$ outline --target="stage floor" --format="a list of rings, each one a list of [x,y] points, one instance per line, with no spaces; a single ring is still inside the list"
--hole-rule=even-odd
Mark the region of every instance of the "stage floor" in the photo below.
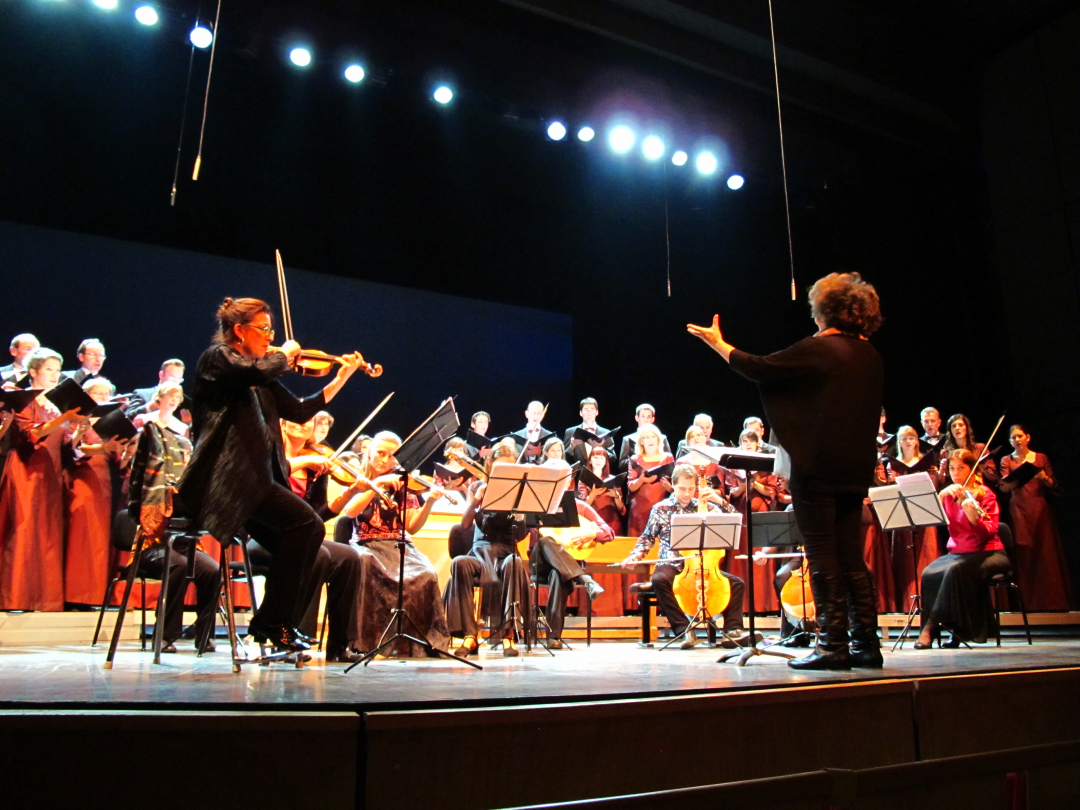
[[[787,667],[783,659],[759,655],[744,667],[715,663],[721,651],[700,645],[694,651],[643,649],[630,642],[578,643],[551,656],[541,649],[514,659],[484,650],[479,660],[485,670],[477,671],[455,662],[431,659],[381,660],[344,674],[345,665],[324,665],[320,654],[301,670],[283,664],[272,667],[245,666],[240,674],[232,674],[227,653],[218,652],[198,659],[186,642],[180,653],[164,656],[162,666],[153,666],[150,652],[139,652],[137,643],[123,643],[111,671],[104,670],[105,647],[92,651],[87,647],[0,647],[0,709],[283,709],[301,711],[423,709],[539,704],[651,697],[890,679],[1005,672],[1080,665],[1080,640],[1037,639],[1032,647],[1021,640],[1005,639],[1000,650],[992,643],[965,650],[913,651],[909,642],[901,652],[885,651],[886,669],[830,673],[801,673]]]

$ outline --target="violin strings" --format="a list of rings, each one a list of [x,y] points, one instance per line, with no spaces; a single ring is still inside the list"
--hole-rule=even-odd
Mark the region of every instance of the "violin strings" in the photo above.
[[[200,131],[198,150],[193,170],[193,181],[198,181],[201,164],[209,97],[214,60],[219,31],[219,23],[222,0],[218,0],[214,23],[209,64]]]
[[[791,300],[796,301],[796,288],[794,270],[793,242],[786,162],[779,81],[776,39],[773,13],[772,0],[768,0],[771,39],[778,113],[778,121],[785,205],[785,209],[789,250],[789,258],[791,278]]]

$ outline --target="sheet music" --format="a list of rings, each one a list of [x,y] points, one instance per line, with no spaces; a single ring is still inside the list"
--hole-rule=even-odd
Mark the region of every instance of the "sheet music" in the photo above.
[[[906,504],[908,513],[913,525],[921,527],[947,524],[947,520],[938,497],[935,484],[927,471],[895,478],[896,484]]]
[[[569,467],[525,464],[495,464],[489,476],[481,508],[488,511],[551,514],[559,509],[562,495],[567,491],[574,473]]]
[[[733,549],[738,546],[742,525],[742,515],[738,514],[707,512],[709,513],[679,514],[672,515],[671,532],[671,549],[683,548],[697,550],[702,544],[701,527],[705,527],[704,543],[703,547],[707,549]]]
[[[910,528],[911,524],[902,503],[899,487],[895,484],[870,489],[869,494],[872,506],[880,524],[884,530]]]

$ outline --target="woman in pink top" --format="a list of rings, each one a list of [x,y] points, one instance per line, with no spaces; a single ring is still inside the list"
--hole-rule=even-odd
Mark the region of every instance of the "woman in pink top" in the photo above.
[[[955,648],[963,641],[986,642],[989,604],[985,596],[985,582],[991,576],[1009,571],[1011,566],[998,535],[999,509],[995,494],[985,486],[978,474],[968,479],[977,462],[975,455],[968,449],[956,449],[948,455],[948,473],[953,483],[938,494],[948,521],[948,553],[929,564],[922,573],[922,630],[915,649],[928,649],[943,625],[951,631],[952,637],[942,647]]]

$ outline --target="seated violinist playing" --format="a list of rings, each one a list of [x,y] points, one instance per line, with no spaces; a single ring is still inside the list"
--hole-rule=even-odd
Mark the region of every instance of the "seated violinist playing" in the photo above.
[[[995,495],[982,481],[975,469],[978,458],[968,449],[957,449],[948,454],[948,473],[953,483],[938,493],[949,525],[948,553],[927,565],[922,574],[922,630],[915,649],[928,649],[939,634],[941,625],[950,629],[952,636],[942,647],[955,648],[963,641],[986,642],[988,622],[984,583],[992,576],[1010,571],[1011,567],[998,533],[999,507]]]
[[[623,563],[624,567],[631,568],[641,562],[658,539],[660,543],[659,559],[652,577],[652,585],[661,612],[670,624],[672,632],[676,637],[685,634],[690,624],[690,620],[677,601],[674,591],[674,580],[684,567],[683,559],[678,552],[671,549],[671,530],[672,516],[678,514],[691,514],[699,511],[699,500],[696,496],[697,480],[694,468],[687,464],[677,464],[671,476],[673,490],[671,496],[653,506],[647,524],[630,556]],[[743,604],[744,582],[740,578],[721,571],[730,586],[730,599],[722,612],[724,634],[733,633],[737,635],[736,639],[725,638],[721,643],[724,647],[747,646],[748,636],[741,634],[743,627]],[[711,489],[703,489],[701,495],[707,502],[707,512],[721,512],[721,497]],[[697,644],[696,637],[689,635],[681,645],[681,649],[691,649]]]

